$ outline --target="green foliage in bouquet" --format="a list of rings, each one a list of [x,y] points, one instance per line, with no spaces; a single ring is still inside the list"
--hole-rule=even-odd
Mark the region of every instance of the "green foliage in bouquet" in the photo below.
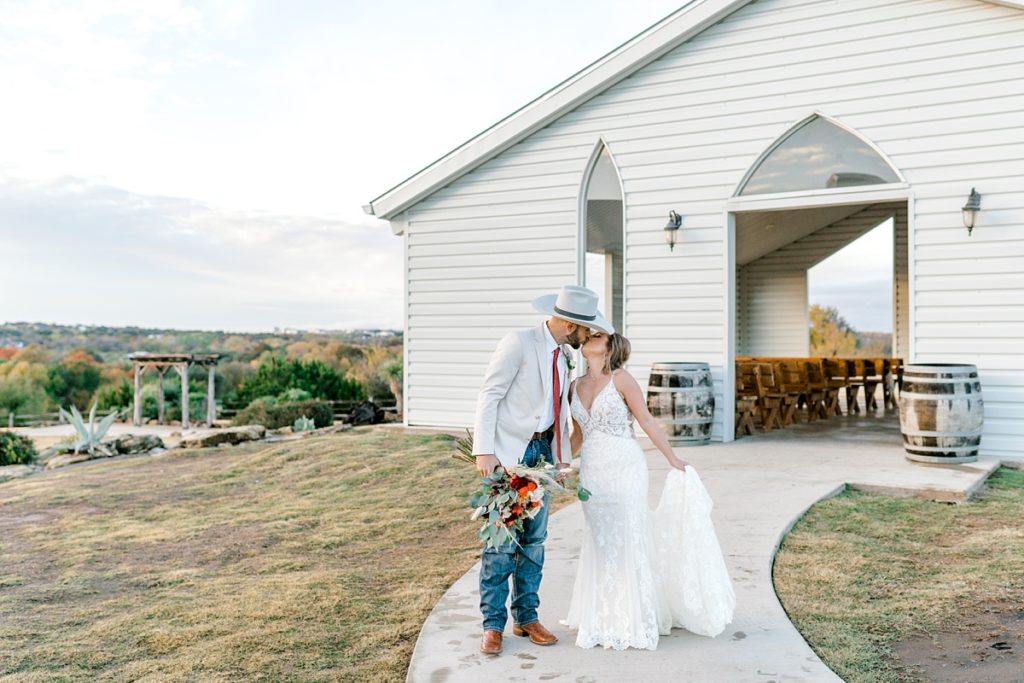
[[[31,440],[14,432],[0,431],[0,466],[27,464],[33,463],[38,456]]]
[[[475,459],[472,452],[473,446],[473,438],[470,430],[466,429],[467,437],[460,437],[455,439],[456,452],[453,457],[475,465]]]
[[[477,536],[486,546],[495,548],[507,543],[516,543],[517,536],[522,530],[526,519],[532,519],[543,505],[544,494],[548,491],[574,494],[580,501],[587,501],[591,496],[590,492],[579,484],[578,474],[571,470],[558,470],[547,463],[534,467],[529,467],[520,464],[498,470],[480,479],[480,488],[469,498],[469,504],[472,509],[471,520],[483,520]],[[455,439],[456,452],[451,456],[455,459],[475,464],[472,433],[467,429],[467,436]]]
[[[537,469],[557,477],[561,490],[575,493],[579,501],[587,501],[591,496],[590,491],[579,485],[578,472],[573,470],[558,472],[550,466],[542,466]],[[470,430],[466,428],[466,436],[454,439],[456,451],[451,457],[475,465],[475,457],[473,453],[473,436]]]

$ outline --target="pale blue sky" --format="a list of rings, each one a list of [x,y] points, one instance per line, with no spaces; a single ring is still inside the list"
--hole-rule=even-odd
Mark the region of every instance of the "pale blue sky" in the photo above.
[[[278,327],[333,327],[400,326],[401,313],[401,244],[384,223],[361,214],[362,204],[677,8],[681,0],[528,0],[512,3],[499,0],[277,2],[154,0],[0,1],[0,80],[5,86],[0,115],[0,320],[263,330]]]

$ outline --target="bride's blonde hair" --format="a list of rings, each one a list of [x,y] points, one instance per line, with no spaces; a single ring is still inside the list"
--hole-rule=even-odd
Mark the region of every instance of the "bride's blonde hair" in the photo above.
[[[631,347],[629,340],[622,335],[617,333],[608,334],[607,342],[608,354],[605,360],[604,371],[610,373],[624,366],[630,357]]]

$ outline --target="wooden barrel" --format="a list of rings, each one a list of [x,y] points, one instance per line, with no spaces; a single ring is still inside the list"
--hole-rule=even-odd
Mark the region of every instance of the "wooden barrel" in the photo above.
[[[652,415],[663,427],[671,444],[677,446],[693,446],[706,444],[710,441],[714,412],[714,390],[710,368],[707,363],[666,362],[652,364],[647,393],[647,405]]]
[[[983,403],[981,386],[975,366],[955,364],[910,364],[903,368],[903,387],[900,393],[899,404],[901,428],[907,459],[931,463],[956,463],[976,461],[983,425]]]

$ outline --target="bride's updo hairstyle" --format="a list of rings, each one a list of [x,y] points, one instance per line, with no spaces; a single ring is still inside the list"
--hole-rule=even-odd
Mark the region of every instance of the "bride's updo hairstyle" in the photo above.
[[[631,345],[628,339],[618,333],[614,333],[608,336],[607,347],[609,352],[606,358],[604,369],[605,372],[612,372],[622,367],[628,361],[631,351]]]

